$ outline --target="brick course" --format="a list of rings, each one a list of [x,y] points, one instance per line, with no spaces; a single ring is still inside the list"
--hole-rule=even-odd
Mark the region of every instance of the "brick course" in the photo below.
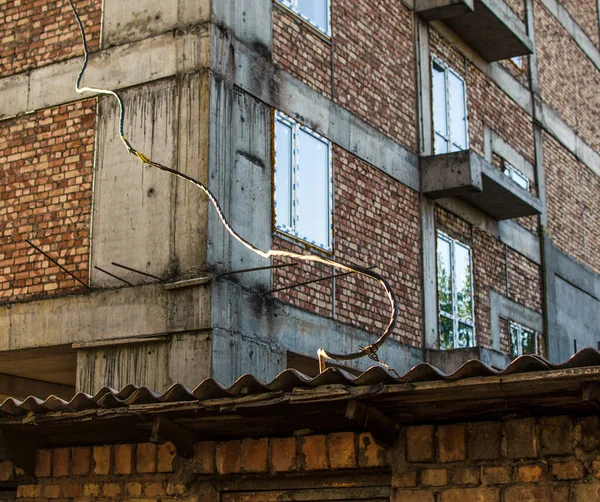
[[[81,291],[83,287],[24,241],[30,239],[35,244],[76,275],[85,283],[88,279],[90,216],[96,105],[95,98],[40,111],[13,119],[0,122],[0,158],[4,159],[0,176],[0,184],[3,188],[0,194],[0,273],[4,276],[0,283],[0,303],[33,298],[43,295],[54,295]]]
[[[0,11],[0,73],[3,77],[13,74],[24,72],[44,65],[61,61],[76,56],[81,56],[82,51],[81,36],[70,6],[66,1],[5,0]],[[77,0],[76,5],[78,12],[85,27],[90,52],[99,49],[102,0]]]

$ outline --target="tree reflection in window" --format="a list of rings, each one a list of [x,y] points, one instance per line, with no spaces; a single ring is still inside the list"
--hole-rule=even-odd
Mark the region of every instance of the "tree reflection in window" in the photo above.
[[[439,333],[440,349],[463,348],[475,346],[475,337],[473,303],[472,264],[470,248],[441,232],[438,232],[437,243],[437,271],[438,293]]]
[[[511,353],[513,357],[516,357],[527,354],[537,354],[538,350],[537,345],[537,337],[535,331],[524,326],[514,321],[510,321],[509,326],[511,342]]]

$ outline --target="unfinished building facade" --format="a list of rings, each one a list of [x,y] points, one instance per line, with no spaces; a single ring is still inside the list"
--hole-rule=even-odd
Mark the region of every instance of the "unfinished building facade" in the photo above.
[[[132,144],[149,157],[208,184],[233,227],[256,246],[314,253],[376,270],[388,278],[396,291],[400,314],[393,334],[378,355],[401,374],[422,360],[448,371],[474,357],[500,369],[520,354],[537,353],[557,362],[600,340],[600,134],[599,10],[595,0],[170,0],[76,0],[92,56],[82,84],[119,91],[124,101],[124,129]],[[119,106],[112,96],[75,93],[75,83],[83,58],[78,26],[66,0],[4,0],[0,8],[0,395],[72,396],[75,391],[93,392],[106,384],[117,389],[131,383],[163,391],[176,381],[192,387],[208,376],[227,385],[246,372],[268,381],[288,367],[315,374],[318,348],[346,354],[373,342],[385,327],[388,305],[377,284],[353,275],[339,276],[331,266],[263,260],[233,241],[199,189],[141,164],[124,149],[119,137]],[[351,365],[361,371],[373,363],[365,358]]]

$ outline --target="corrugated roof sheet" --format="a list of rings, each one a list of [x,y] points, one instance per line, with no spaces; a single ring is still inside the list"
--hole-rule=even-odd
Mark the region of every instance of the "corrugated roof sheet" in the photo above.
[[[352,386],[368,386],[372,385],[442,381],[455,381],[469,378],[499,376],[535,372],[600,366],[600,352],[592,348],[586,348],[578,352],[567,361],[560,364],[553,364],[541,356],[533,355],[522,356],[516,359],[503,371],[496,370],[478,360],[469,360],[454,372],[448,375],[427,363],[420,363],[398,379],[381,367],[375,366],[356,377],[338,368],[330,368],[313,378],[292,369],[285,370],[269,383],[265,383],[250,374],[242,375],[231,387],[225,387],[212,379],[206,379],[195,388],[190,389],[180,384],[175,384],[162,394],[149,389],[131,384],[118,391],[107,387],[103,388],[94,395],[78,393],[69,402],[51,395],[46,401],[31,396],[23,401],[12,398],[6,399],[0,406],[0,417],[46,414],[54,412],[70,412],[101,409],[114,409],[136,405],[201,401],[276,392],[290,392],[295,389],[337,385]]]

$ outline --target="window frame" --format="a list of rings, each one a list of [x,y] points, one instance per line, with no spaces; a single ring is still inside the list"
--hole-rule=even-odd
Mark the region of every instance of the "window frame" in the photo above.
[[[454,239],[444,232],[438,229],[436,232],[436,281],[437,285],[438,337],[438,347],[442,350],[477,347],[475,316],[473,270],[473,256],[471,247],[456,239]],[[472,319],[471,321],[461,318],[458,313],[458,306],[456,282],[455,247],[460,246],[468,250],[470,261],[471,305]],[[438,280],[439,276],[438,268],[439,264],[438,259],[438,243],[440,239],[450,245],[451,281],[451,290],[452,314],[447,313],[440,308],[440,285]],[[441,337],[440,321],[442,317],[453,321],[453,346],[449,349],[443,349],[440,342]],[[461,347],[459,341],[459,335],[458,328],[460,323],[469,326],[472,330],[472,345]]]
[[[462,76],[460,75],[446,63],[436,56],[431,56],[431,100],[433,139],[433,150],[435,155],[442,154],[453,153],[452,146],[456,147],[459,151],[463,151],[469,149],[470,143],[468,121],[468,115],[466,83]],[[453,137],[451,129],[450,111],[451,109],[450,105],[449,78],[450,73],[459,79],[463,85],[463,101],[464,105],[463,109],[465,120],[465,134],[466,144],[464,148],[461,147],[453,141]],[[445,104],[446,130],[445,135],[436,128],[434,113],[434,107],[435,91],[433,83],[433,73],[435,70],[436,65],[443,71],[444,75]],[[435,139],[437,133],[448,145],[448,152],[439,153],[435,151]]]
[[[333,181],[332,142],[328,139],[280,111],[275,110],[273,124],[273,226],[275,230],[329,253],[333,252]],[[328,190],[327,199],[328,210],[326,215],[328,222],[327,243],[320,243],[308,237],[299,235],[298,224],[301,213],[301,204],[297,187],[301,176],[299,142],[299,130],[304,132],[327,146],[327,186]],[[291,171],[290,176],[290,214],[291,226],[277,222],[277,198],[278,194],[277,179],[277,136],[276,132],[277,121],[292,129],[292,137],[290,167]]]
[[[534,343],[534,350],[531,354],[537,355],[539,350],[538,339],[537,334],[535,330],[524,325],[516,321],[508,319],[508,333],[510,344],[510,352],[512,357],[519,357],[523,355],[528,355],[523,353],[522,336],[523,331],[527,331],[532,335]],[[516,351],[514,350],[515,348],[513,344],[512,330],[513,326],[517,328],[517,336],[520,344],[516,347]]]
[[[274,0],[285,7],[303,20],[310,24],[314,28],[327,37],[331,37],[331,0],[325,0],[326,4],[326,15],[327,19],[325,27],[321,27],[314,21],[301,12],[298,6],[298,0]]]
[[[521,188],[527,191],[531,190],[530,189],[530,180],[526,175],[516,168],[511,164],[505,160],[503,160],[503,170],[504,174]],[[526,187],[521,186],[515,178],[516,177],[520,178],[526,182]]]

